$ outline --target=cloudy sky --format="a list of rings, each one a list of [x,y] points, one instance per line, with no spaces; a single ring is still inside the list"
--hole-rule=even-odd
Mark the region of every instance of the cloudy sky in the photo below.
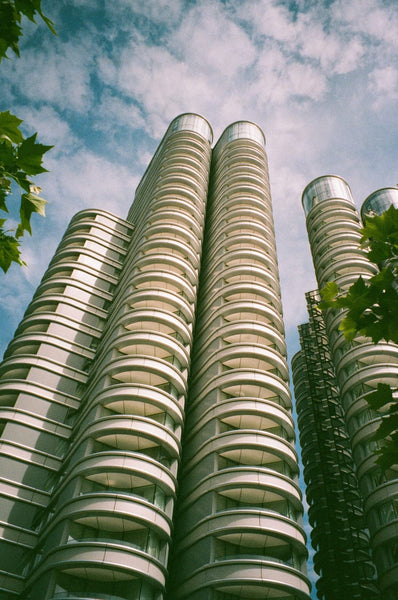
[[[6,276],[1,275],[0,310],[1,353],[10,339],[72,215],[82,208],[100,207],[125,217],[137,184],[169,122],[181,112],[198,112],[211,122],[216,140],[226,126],[237,119],[257,122],[266,134],[286,326],[290,355],[297,351],[297,325],[306,320],[304,292],[315,287],[301,203],[301,191],[313,178],[329,173],[341,175],[350,185],[358,206],[376,188],[397,185],[398,5],[394,0],[99,0],[42,0],[43,10],[53,21],[59,36],[55,37],[42,25],[25,24],[20,59],[13,57],[0,65],[0,110],[9,110],[23,119],[26,135],[38,131],[39,142],[55,145],[44,163],[51,172],[36,178],[49,202],[46,219],[33,216],[33,237],[23,240],[23,255],[29,267],[12,266]]]
[[[24,239],[23,246],[27,268],[12,267],[6,276],[1,275],[0,317],[2,321],[0,350],[4,350],[71,216],[81,208],[100,207],[125,217],[137,183],[169,122],[181,112],[199,112],[211,122],[216,139],[227,125],[236,120],[252,120],[260,125],[266,134],[285,316],[290,355],[297,349],[296,325],[306,320],[304,292],[315,287],[301,203],[302,189],[315,177],[330,173],[343,176],[351,187],[358,207],[367,195],[378,188],[397,184],[398,6],[395,0],[297,0],[109,0],[42,0],[44,12],[54,21],[58,36],[53,36],[42,24],[38,27],[25,23],[20,59],[13,58],[0,64],[0,110],[10,110],[24,120],[25,133],[39,132],[38,141],[55,146],[44,163],[51,172],[36,178],[48,200],[47,219],[33,216],[33,237]]]

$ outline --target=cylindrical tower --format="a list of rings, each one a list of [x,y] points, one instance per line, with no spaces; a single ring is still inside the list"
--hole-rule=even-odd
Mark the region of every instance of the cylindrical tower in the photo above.
[[[297,481],[297,457],[295,451],[277,265],[264,136],[255,124],[239,121],[226,129],[214,149],[195,337],[182,468],[169,597],[178,600],[214,600],[282,597],[287,600],[308,599],[309,583],[304,573],[306,556],[305,537],[301,524],[301,496]]]
[[[16,597],[24,588],[24,577],[28,572],[35,555],[42,521],[58,483],[62,460],[67,451],[73,425],[87,378],[87,372],[103,329],[133,227],[128,223],[104,211],[85,210],[79,213],[73,218],[5,354],[5,358],[0,367],[0,424],[1,444],[0,467],[0,517],[3,533],[0,545],[0,596],[7,599]]]
[[[390,207],[391,205],[398,209],[398,188],[383,188],[374,192],[367,197],[363,203],[361,209],[361,218],[364,224],[365,223],[367,215],[380,215]]]
[[[378,569],[380,588],[385,598],[393,598],[398,585],[398,562],[394,548],[396,543],[398,483],[394,471],[383,472],[376,462],[378,445],[373,438],[382,418],[370,410],[365,398],[366,394],[375,390],[378,383],[396,384],[398,373],[398,347],[393,344],[381,342],[375,345],[368,338],[358,337],[348,345],[339,329],[342,314],[330,310],[324,315],[332,356],[343,401],[345,416],[361,491],[365,501],[365,515],[371,536],[374,560]],[[377,272],[376,266],[369,262],[360,245],[360,233],[361,223],[348,186],[341,178],[334,176],[325,176],[312,181],[303,191],[303,204],[306,215],[307,227],[318,284],[321,290],[328,281],[335,281],[341,290],[346,290],[361,275],[365,280]]]
[[[174,501],[176,494],[176,478],[181,449],[181,438],[199,270],[211,151],[211,128],[204,119],[196,115],[182,115],[172,122],[138,188],[128,219],[135,227],[108,320],[90,372],[81,410],[73,431],[73,441],[63,464],[63,477],[52,501],[52,513],[41,535],[41,551],[28,582],[31,599],[112,597],[128,600],[155,600],[163,598]]]

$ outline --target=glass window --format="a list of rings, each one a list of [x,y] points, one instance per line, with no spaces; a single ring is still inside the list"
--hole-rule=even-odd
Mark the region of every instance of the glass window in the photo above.
[[[158,600],[160,594],[152,588],[149,583],[130,579],[117,581],[107,580],[99,581],[96,569],[91,575],[90,569],[86,569],[86,578],[79,577],[68,574],[62,573],[57,574],[55,589],[52,597],[55,599],[76,598],[100,598],[104,600]],[[112,573],[117,579],[117,571]],[[111,572],[109,569],[108,573],[110,576]]]
[[[375,213],[373,214],[380,215],[385,211],[392,205],[398,208],[398,188],[386,188],[377,191],[370,195],[364,202],[361,209],[361,215],[362,221],[365,221],[365,216],[370,213]]]
[[[239,121],[227,127],[217,143],[216,148],[218,149],[227,143],[237,139],[249,139],[258,142],[261,146],[265,147],[265,138],[263,133],[259,127],[254,123],[243,121]]]
[[[177,131],[185,130],[194,131],[201,134],[206,139],[211,143],[212,143],[213,136],[211,128],[207,121],[199,115],[193,114],[183,114],[175,119],[170,126],[170,133]]]
[[[341,178],[337,176],[324,176],[313,180],[305,189],[302,196],[303,207],[306,215],[309,213],[313,206],[324,200],[335,198],[345,199],[353,202],[351,191],[347,183]]]

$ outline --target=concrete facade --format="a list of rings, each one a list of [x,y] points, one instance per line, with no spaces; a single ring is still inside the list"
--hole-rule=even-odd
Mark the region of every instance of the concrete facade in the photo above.
[[[291,407],[264,137],[257,125],[242,121],[227,128],[212,151],[212,131],[205,118],[188,113],[173,120],[139,185],[126,221],[103,211],[83,210],[73,218],[0,366],[0,407],[1,421],[0,488],[1,492],[0,587],[3,600],[107,599],[134,600],[190,599],[213,600],[260,598],[308,600],[310,585],[305,573],[306,553]]]

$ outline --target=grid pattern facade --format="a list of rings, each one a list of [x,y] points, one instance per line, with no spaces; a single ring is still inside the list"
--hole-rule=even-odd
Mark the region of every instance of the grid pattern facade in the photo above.
[[[305,574],[305,537],[301,525],[302,505],[298,486],[273,228],[263,133],[254,123],[241,122],[229,126],[212,152],[212,131],[206,120],[196,115],[182,115],[172,122],[139,185],[126,222],[102,211],[83,211],[74,217],[0,366],[0,405],[2,429],[0,452],[0,478],[2,536],[0,542],[0,588],[3,600],[59,600],[68,598],[114,600],[163,600],[170,570],[174,572],[169,584],[171,598],[210,600],[274,597],[286,600],[307,600],[310,586]],[[169,551],[172,543],[176,568],[169,565]],[[179,518],[173,517],[177,497]],[[203,236],[207,239],[202,257]]]
[[[397,545],[398,509],[398,481],[396,470],[382,471],[376,462],[378,445],[373,438],[383,416],[371,410],[365,398],[366,394],[374,391],[379,383],[385,383],[395,388],[398,377],[398,348],[395,344],[381,342],[375,345],[366,337],[356,337],[349,345],[338,328],[343,314],[330,310],[325,312],[325,326],[337,380],[340,389],[346,425],[349,436],[361,494],[363,499],[366,524],[369,529],[374,562],[377,568],[381,596],[387,600],[396,599],[398,592],[398,549]],[[377,272],[376,266],[368,261],[360,243],[362,225],[348,186],[341,178],[334,176],[325,176],[311,182],[302,194],[312,255],[319,289],[323,288],[328,281],[335,281],[341,290],[346,290],[360,275],[366,280]]]
[[[378,595],[375,583],[375,568],[371,561],[369,538],[365,528],[362,504],[353,462],[349,439],[346,429],[340,395],[331,358],[322,314],[316,305],[321,301],[317,292],[306,293],[310,321],[299,327],[301,351],[293,357],[292,368],[305,479],[309,509],[309,520],[312,527],[311,537],[312,545],[315,550],[314,567],[319,576],[317,583],[317,592],[319,600],[337,600],[345,598],[374,600]]]

